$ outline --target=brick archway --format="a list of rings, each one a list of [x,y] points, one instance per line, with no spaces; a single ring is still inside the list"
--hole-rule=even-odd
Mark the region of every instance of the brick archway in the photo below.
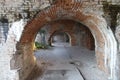
[[[51,46],[52,41],[51,43],[51,38],[57,33],[62,32],[68,35],[69,37],[70,43],[73,47],[76,43],[76,41],[74,36],[72,32],[67,30],[59,31],[60,30],[56,30],[52,32],[51,32],[50,36],[48,40],[48,41]]]
[[[47,32],[49,32],[49,36],[47,40],[48,40],[48,43],[52,42],[50,40],[53,35],[57,32],[61,32],[59,31],[67,33],[69,36],[71,40],[70,39],[70,43],[73,47],[74,45],[75,47],[76,43],[75,30],[73,29],[77,26],[74,25],[77,23],[71,20],[59,20],[52,22],[49,24],[50,30]]]
[[[114,80],[116,78],[115,71],[116,60],[117,46],[116,41],[110,28],[108,28],[106,23],[104,19],[102,17],[98,16],[93,13],[87,13],[85,12],[83,6],[82,8],[82,4],[77,2],[77,3],[70,0],[67,1],[63,0],[58,0],[58,2],[45,10],[41,11],[34,19],[29,22],[28,23],[25,27],[19,44],[20,46],[24,45],[24,47],[22,47],[23,54],[29,54],[29,56],[26,55],[27,58],[24,59],[24,67],[26,68],[27,66],[28,70],[27,70],[29,74],[29,72],[34,65],[32,62],[34,61],[32,48],[35,37],[39,29],[46,24],[51,22],[54,21],[64,19],[68,19],[76,21],[81,23],[88,27],[92,33],[94,37],[95,41],[95,47],[96,57],[97,63],[99,68],[107,72],[111,78],[112,79]],[[30,67],[26,64],[29,64],[31,65]],[[26,73],[24,72],[21,70],[22,73]],[[26,59],[28,61],[26,62],[25,61]],[[113,58],[114,56],[114,60]],[[27,77],[27,74],[26,75]]]

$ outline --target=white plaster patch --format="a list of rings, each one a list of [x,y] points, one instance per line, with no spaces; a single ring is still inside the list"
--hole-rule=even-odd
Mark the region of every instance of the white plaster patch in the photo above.
[[[21,20],[13,23],[10,29],[10,34],[14,33],[12,34],[14,34],[16,38],[15,37],[16,41],[19,41],[23,30],[25,25],[25,23],[23,19],[21,19]]]
[[[15,22],[12,23],[11,29],[10,27],[8,34],[8,37],[6,41],[7,42],[2,45],[0,43],[0,80],[19,80],[19,76],[18,71],[17,69],[13,70],[11,70],[10,66],[10,62],[13,56],[14,53],[15,55],[16,47],[17,40],[18,42],[20,39],[20,37],[22,33],[23,29],[25,25],[25,22],[22,20]]]

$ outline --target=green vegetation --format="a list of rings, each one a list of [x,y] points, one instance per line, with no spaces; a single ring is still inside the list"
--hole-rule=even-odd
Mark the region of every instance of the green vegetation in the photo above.
[[[35,45],[36,49],[48,49],[50,47],[48,45],[36,42],[35,41]]]

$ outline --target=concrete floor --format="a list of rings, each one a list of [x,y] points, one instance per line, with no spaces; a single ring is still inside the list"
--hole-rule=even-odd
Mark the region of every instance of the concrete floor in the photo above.
[[[66,44],[62,46],[56,45],[56,47],[53,47],[49,49],[45,50],[37,50],[35,53],[35,55],[37,59],[38,64],[40,65],[44,65],[45,69],[45,70],[44,74],[36,79],[37,80],[107,80],[106,74],[105,74],[97,68],[95,57],[95,55],[94,51],[89,51],[89,50],[82,47],[68,47],[68,44],[67,46]]]

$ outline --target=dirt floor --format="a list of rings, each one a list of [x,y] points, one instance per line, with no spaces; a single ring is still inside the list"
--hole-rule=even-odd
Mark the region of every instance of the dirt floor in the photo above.
[[[75,47],[71,47],[68,45],[64,44],[63,46],[59,44],[54,44],[55,47],[52,47],[48,49],[43,50],[39,50],[35,51],[35,55],[37,59],[38,65],[44,65],[45,71],[43,75],[36,78],[38,79],[35,80],[107,80],[106,74],[101,71],[97,68],[95,56],[95,52],[84,48],[79,46],[80,47],[74,46]]]

